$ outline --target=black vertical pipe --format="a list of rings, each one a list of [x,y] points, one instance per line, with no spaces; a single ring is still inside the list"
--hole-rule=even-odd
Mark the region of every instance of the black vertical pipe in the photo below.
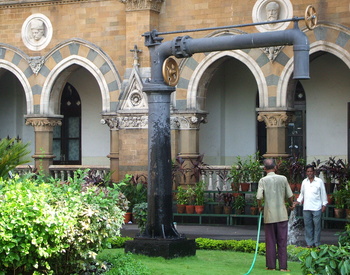
[[[149,110],[148,119],[148,143],[149,149],[148,156],[149,160],[148,175],[148,212],[146,229],[141,237],[166,239],[180,237],[173,225],[172,208],[172,175],[171,158],[170,115],[170,95],[176,88],[165,85],[148,85],[146,84],[142,90],[147,93],[148,99],[148,106]]]

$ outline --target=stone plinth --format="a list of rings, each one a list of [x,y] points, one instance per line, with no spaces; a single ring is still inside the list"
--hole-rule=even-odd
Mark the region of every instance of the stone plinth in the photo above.
[[[152,257],[162,257],[168,259],[180,257],[193,256],[196,254],[196,244],[194,239],[189,240],[184,238],[172,240],[146,239],[141,238],[137,238],[132,241],[126,241],[125,246],[125,253],[130,252],[136,254],[140,254]]]

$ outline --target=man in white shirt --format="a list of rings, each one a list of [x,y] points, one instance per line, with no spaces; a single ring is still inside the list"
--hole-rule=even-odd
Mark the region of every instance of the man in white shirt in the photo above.
[[[297,200],[294,205],[303,203],[303,213],[305,229],[305,240],[308,247],[316,247],[320,245],[321,225],[321,221],[322,213],[325,212],[327,203],[328,203],[327,198],[324,182],[319,178],[315,176],[314,166],[310,165],[306,165],[306,170],[307,178],[303,180],[301,189],[300,194]]]

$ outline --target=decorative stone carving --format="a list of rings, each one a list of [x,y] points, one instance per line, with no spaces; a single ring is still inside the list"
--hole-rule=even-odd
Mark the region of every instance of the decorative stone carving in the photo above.
[[[267,127],[286,127],[290,121],[291,122],[293,119],[293,114],[288,112],[260,112],[257,118],[259,120],[258,121],[262,122],[264,121]]]
[[[26,118],[25,124],[28,125],[33,126],[35,132],[51,132],[55,126],[61,126],[62,124],[61,118],[41,118],[37,117],[39,118]]]
[[[106,125],[112,130],[118,130],[119,128],[119,122],[117,117],[113,116],[109,117],[103,117],[100,121],[101,124]]]
[[[44,57],[39,56],[37,57],[29,57],[28,60],[29,65],[35,75],[37,75],[45,62],[45,61]]]
[[[184,115],[180,115],[172,116],[171,119],[171,128],[174,129],[182,130],[189,129],[199,129],[201,123],[207,123],[207,121],[206,114],[186,114]]]
[[[53,31],[52,30],[52,26],[50,21],[45,15],[41,14],[33,14],[27,18],[23,24],[21,34],[23,43],[31,50],[35,51],[39,51],[43,49],[50,43],[52,36]]]
[[[132,69],[131,74],[129,78],[127,87],[126,87],[124,92],[121,96],[121,105],[120,109],[123,110],[130,110],[139,112],[142,111],[147,112],[148,107],[147,96],[142,90],[143,86],[143,84],[139,70],[137,66],[134,66]]]
[[[253,22],[256,23],[272,21],[284,19],[288,19],[293,17],[293,6],[289,0],[257,0],[253,8],[252,15]],[[274,23],[254,26],[261,32],[283,30],[287,28],[290,22],[284,22],[280,23]]]
[[[273,46],[275,47],[270,47],[264,48],[262,49],[269,59],[269,60],[273,62],[281,51],[282,51],[283,47],[284,46]]]
[[[118,0],[121,2],[125,4],[126,4],[126,11],[146,10],[151,10],[155,11],[160,12],[161,6],[164,1],[165,0]]]

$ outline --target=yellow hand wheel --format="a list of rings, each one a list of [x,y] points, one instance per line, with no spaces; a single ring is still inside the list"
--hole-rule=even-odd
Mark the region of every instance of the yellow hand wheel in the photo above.
[[[304,17],[305,23],[306,25],[309,30],[313,30],[317,25],[317,16],[315,8],[311,5],[310,5],[306,8],[305,15],[305,19]]]

